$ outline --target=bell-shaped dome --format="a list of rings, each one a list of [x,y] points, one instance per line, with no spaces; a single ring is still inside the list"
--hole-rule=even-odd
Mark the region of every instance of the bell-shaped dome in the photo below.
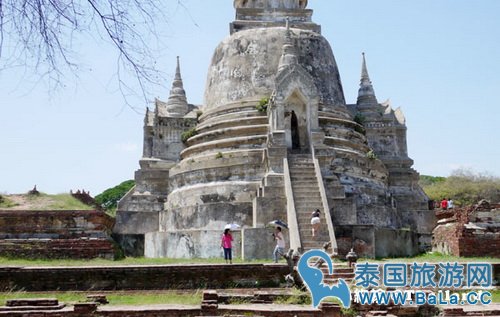
[[[210,110],[220,106],[240,100],[269,97],[275,89],[275,82],[286,37],[287,28],[283,27],[259,28],[247,29],[234,33],[219,44],[214,53],[208,73],[205,94],[205,110]],[[311,75],[318,90],[320,103],[326,108],[335,107],[345,107],[345,101],[338,68],[331,48],[327,40],[319,33],[309,30],[293,28],[291,32],[291,39],[295,47],[299,64]]]

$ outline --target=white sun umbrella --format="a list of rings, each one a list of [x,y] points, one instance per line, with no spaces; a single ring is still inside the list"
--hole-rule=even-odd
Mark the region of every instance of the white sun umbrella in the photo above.
[[[232,224],[228,224],[223,228],[226,229],[230,229],[232,231],[238,230],[242,227],[240,225],[233,223]]]
[[[279,220],[274,220],[268,223],[268,226],[271,227],[278,227],[286,229],[288,229],[288,225],[283,221],[278,219]]]

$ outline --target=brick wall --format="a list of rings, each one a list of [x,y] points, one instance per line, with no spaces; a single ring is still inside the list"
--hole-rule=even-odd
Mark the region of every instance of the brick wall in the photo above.
[[[433,250],[446,254],[451,254],[456,256],[473,257],[491,257],[500,258],[500,220],[499,222],[500,209],[498,205],[491,205],[484,201],[477,205],[464,208],[457,208],[450,210],[437,212],[438,224],[433,233]]]
[[[116,248],[111,233],[114,223],[114,219],[101,211],[36,211],[0,210],[0,256],[11,256],[29,258],[94,258],[98,257],[111,259],[115,258]]]
[[[225,288],[277,286],[284,281],[284,276],[290,272],[286,265],[272,265],[256,264],[254,265],[189,265],[145,266],[105,267],[94,267],[28,268],[23,267],[13,268],[5,267],[0,269],[0,290],[5,291],[22,289],[26,291],[57,291],[116,290],[155,290],[172,289]]]
[[[108,215],[101,211],[34,211],[12,210],[0,210],[0,239],[46,238],[57,238],[62,239],[69,238],[92,237],[101,237],[110,235],[114,224],[114,219]]]
[[[10,239],[0,240],[0,256],[14,257],[19,258],[38,258],[59,259],[63,258],[82,259],[103,258],[113,260],[115,257],[116,247],[113,241],[105,239],[90,238],[92,239],[83,238],[79,239]]]
[[[489,257],[500,258],[500,232],[485,232],[481,230],[464,229],[461,236],[458,240],[459,248],[459,255],[469,257]]]

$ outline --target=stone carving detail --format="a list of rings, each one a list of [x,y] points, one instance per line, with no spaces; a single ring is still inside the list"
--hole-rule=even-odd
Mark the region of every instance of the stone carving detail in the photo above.
[[[306,9],[308,0],[234,0],[234,8],[251,8],[272,9]]]

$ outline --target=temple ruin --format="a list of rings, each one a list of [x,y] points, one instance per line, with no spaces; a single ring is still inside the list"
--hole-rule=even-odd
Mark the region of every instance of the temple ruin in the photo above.
[[[272,254],[273,242],[266,224],[271,220],[282,219],[290,225],[286,232],[287,246],[299,252],[322,247],[325,242],[331,241],[330,252],[344,255],[352,248],[363,257],[412,255],[429,249],[435,221],[434,211],[428,210],[428,199],[418,184],[419,175],[412,167],[414,161],[408,156],[405,118],[400,108],[394,110],[389,102],[381,103],[376,97],[363,54],[359,97],[354,105],[346,103],[339,72],[331,47],[321,33],[321,27],[312,21],[313,10],[307,8],[307,1],[263,0],[235,0],[234,4],[236,12],[235,20],[230,24],[230,36],[224,39],[215,50],[208,72],[203,105],[189,104],[184,90],[179,59],[169,99],[165,102],[156,99],[154,110],[147,110],[144,123],[144,147],[139,169],[135,174],[136,185],[119,203],[114,234],[128,253],[150,257],[218,257],[221,253],[219,238],[227,223],[238,223],[243,229],[235,233],[235,254],[246,259],[267,258]],[[321,235],[316,239],[311,236],[310,213],[319,208],[322,214]]]

